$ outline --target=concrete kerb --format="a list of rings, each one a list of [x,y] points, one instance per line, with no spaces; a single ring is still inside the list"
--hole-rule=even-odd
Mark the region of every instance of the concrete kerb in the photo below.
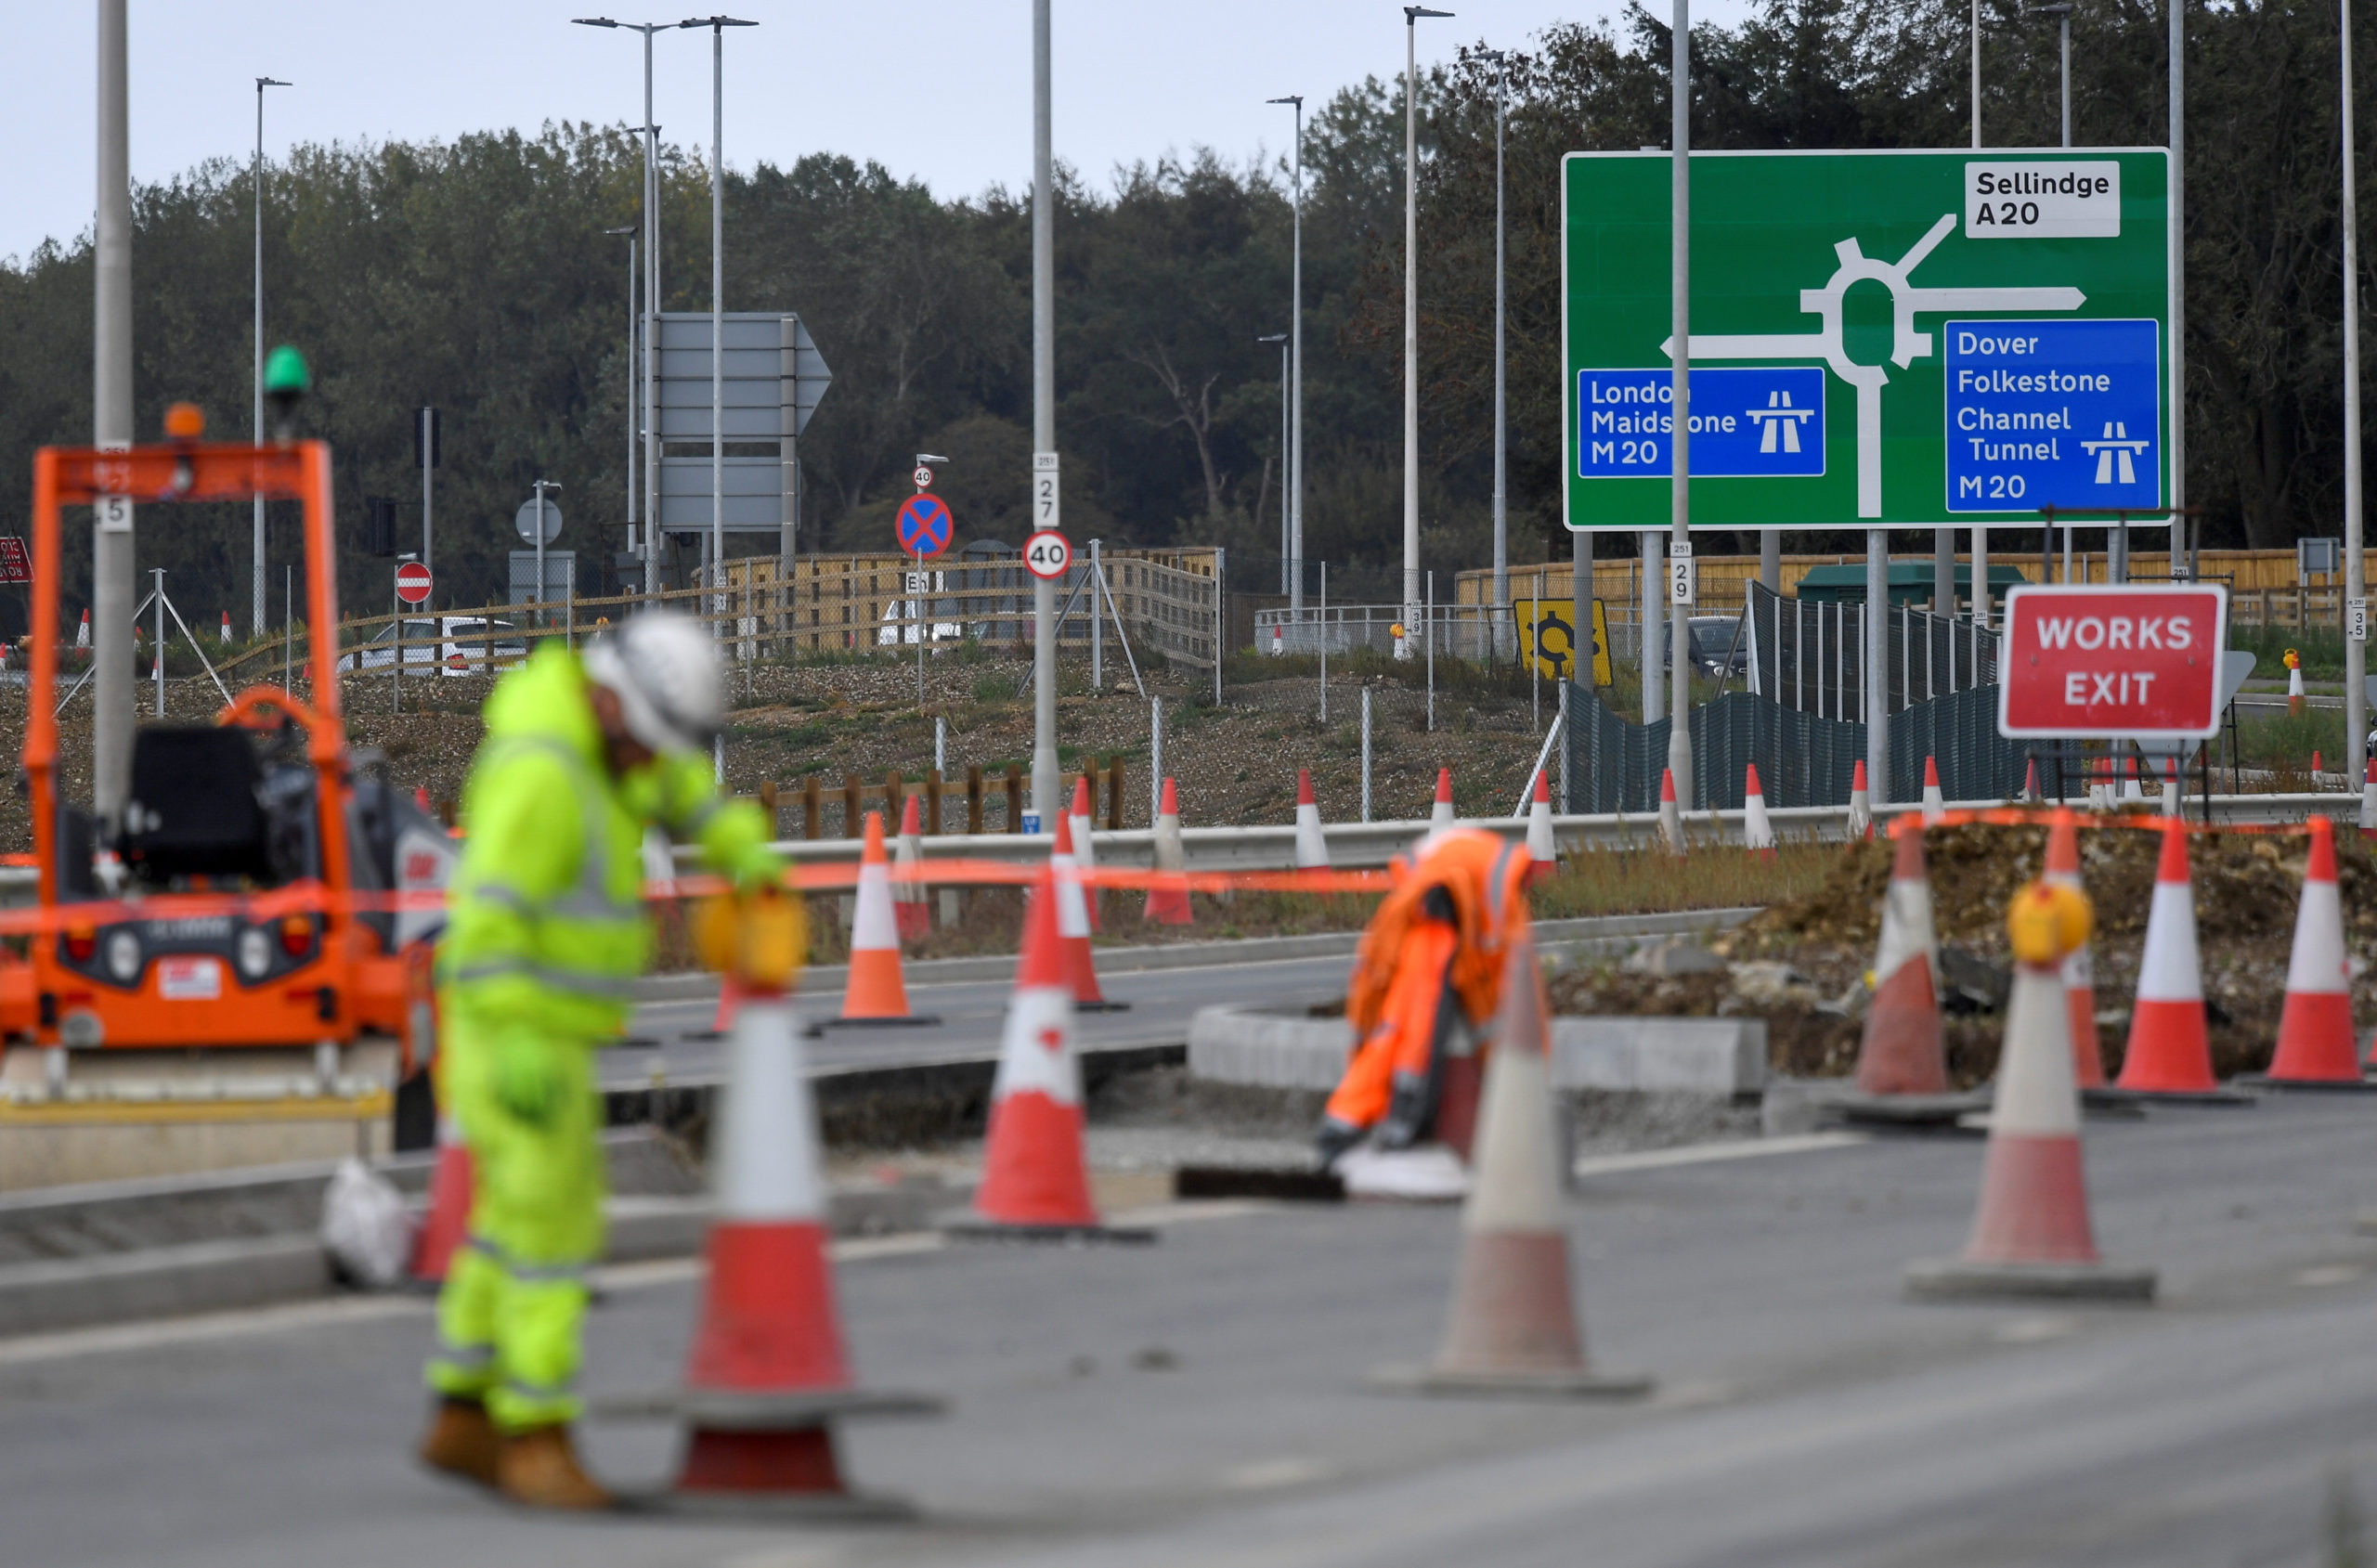
[[[1757,1095],[1767,1082],[1767,1029],[1765,1019],[1753,1017],[1562,1017],[1552,1019],[1552,1087],[1557,1090],[1705,1095],[1727,1099]],[[1282,1089],[1328,1091],[1340,1080],[1353,1046],[1352,1029],[1344,1018],[1313,1018],[1225,1006],[1201,1009],[1191,1020],[1187,1060],[1191,1076],[1210,1082]]]

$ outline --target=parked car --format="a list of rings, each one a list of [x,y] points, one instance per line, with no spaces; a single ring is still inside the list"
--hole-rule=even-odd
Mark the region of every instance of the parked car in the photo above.
[[[1688,620],[1692,663],[1697,671],[1711,680],[1726,674],[1744,677],[1748,671],[1749,647],[1747,630],[1738,616],[1693,616]],[[1672,660],[1663,654],[1662,668],[1672,668]],[[1659,623],[1663,635],[1669,624],[1663,620]],[[1663,647],[1668,639],[1661,635]]]
[[[526,659],[527,644],[513,621],[471,616],[407,617],[401,624],[403,673],[409,677],[435,674],[458,677],[508,668]],[[386,669],[396,659],[398,626],[391,623],[360,648],[342,656],[337,667],[343,671]]]

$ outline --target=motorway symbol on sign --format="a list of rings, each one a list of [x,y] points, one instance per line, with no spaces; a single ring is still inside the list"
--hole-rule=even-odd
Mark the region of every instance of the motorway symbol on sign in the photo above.
[[[937,555],[951,543],[953,521],[949,509],[940,499],[926,492],[910,497],[901,507],[894,521],[902,550],[919,557]]]
[[[2019,506],[2158,511],[2162,503],[2157,434],[2163,378],[2156,321],[2000,320],[1946,322],[1947,509],[1953,512],[1998,512]]]
[[[2216,586],[2021,586],[2007,591],[1998,724],[2007,738],[2104,737],[2168,742],[2215,733],[2223,709],[2220,652],[2226,642],[2226,590]]]
[[[417,562],[410,562],[398,566],[395,576],[395,587],[397,597],[407,604],[421,604],[430,597],[433,582],[430,567]]]
[[[1071,547],[1064,536],[1053,530],[1044,530],[1032,534],[1024,550],[1024,558],[1028,568],[1037,578],[1051,579],[1061,577],[1071,565]]]
[[[2160,508],[2165,495],[2164,381],[2157,350],[2168,318],[2167,154],[2159,149],[2090,153],[1877,151],[1696,154],[1692,160],[1692,523],[1715,527],[1933,525],[1993,516],[2035,522],[2040,505]],[[1670,377],[1670,158],[1666,154],[1574,154],[1565,160],[1563,196],[1564,351],[1571,395],[1566,521],[1571,528],[1644,529],[1669,519],[1668,408],[1622,401]],[[2056,416],[2051,475],[1965,447],[1959,483],[1949,475],[1954,432],[1947,376],[1956,329],[2035,339],[2046,373],[2107,379],[2108,386],[2051,403],[2048,388],[1996,399],[2025,420]],[[2037,484],[2076,479],[2082,494],[2038,496]],[[2074,327],[2132,323],[2103,337],[2068,336]],[[1596,430],[1594,391],[1617,397]]]

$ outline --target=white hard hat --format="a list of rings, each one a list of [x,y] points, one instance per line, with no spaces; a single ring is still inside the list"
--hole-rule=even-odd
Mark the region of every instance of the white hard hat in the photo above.
[[[588,678],[617,694],[629,732],[638,741],[656,751],[706,751],[723,725],[722,685],[712,641],[696,623],[682,616],[657,611],[635,616],[587,644],[583,661]]]

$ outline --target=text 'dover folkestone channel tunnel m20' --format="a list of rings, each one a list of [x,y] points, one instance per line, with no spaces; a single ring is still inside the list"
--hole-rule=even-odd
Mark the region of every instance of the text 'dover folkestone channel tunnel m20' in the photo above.
[[[1818,477],[1825,472],[1825,372],[1818,367],[1695,367],[1690,371],[1690,473],[1695,477]],[[1579,478],[1660,477],[1673,474],[1672,373],[1667,369],[1581,369],[1578,383],[1578,453]]]
[[[2162,508],[2161,369],[2158,322],[2149,319],[1951,320],[1945,323],[1946,508],[1950,512],[2035,513],[2044,507],[2148,512]]]

